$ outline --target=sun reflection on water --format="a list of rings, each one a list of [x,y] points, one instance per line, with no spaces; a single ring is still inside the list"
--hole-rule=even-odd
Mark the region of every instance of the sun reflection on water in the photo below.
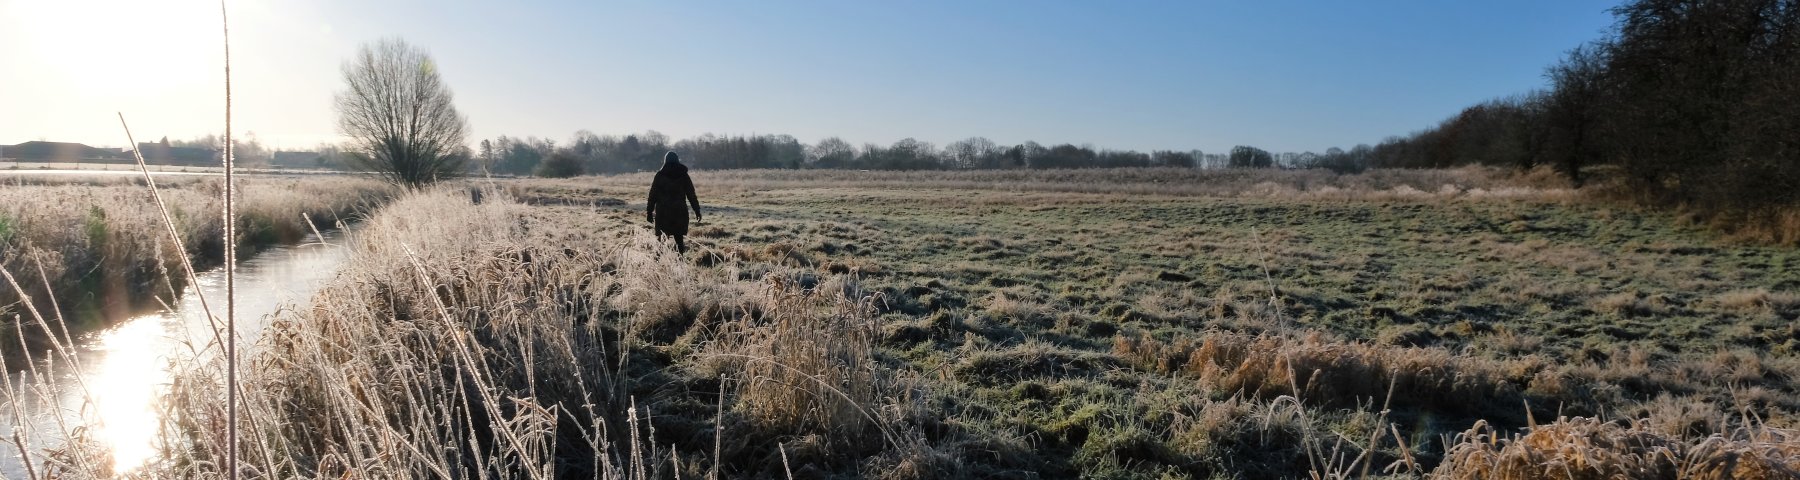
[[[223,270],[201,273],[170,312],[133,317],[106,331],[78,340],[79,371],[72,375],[60,374],[48,385],[18,387],[20,407],[13,411],[27,418],[0,418],[0,436],[19,431],[28,436],[24,450],[9,445],[0,437],[0,479],[29,477],[19,450],[42,451],[61,447],[68,436],[83,430],[95,446],[111,452],[114,476],[139,475],[152,462],[157,462],[164,450],[188,448],[180,437],[163,438],[165,396],[177,373],[215,359],[219,353],[212,323],[197,298],[200,291],[210,299],[223,299]],[[308,244],[299,246],[271,248],[240,264],[237,270],[237,323],[241,358],[249,357],[268,317],[283,306],[302,302],[336,271],[349,252],[338,246]],[[13,382],[34,382],[17,375]],[[35,454],[31,456],[40,462],[46,457]],[[335,231],[328,239],[340,238]]]
[[[112,453],[116,473],[129,471],[142,465],[154,455],[158,425],[157,406],[160,387],[169,383],[166,352],[159,348],[168,334],[163,321],[130,321],[100,338],[100,350],[104,352],[104,359],[96,366],[89,379],[90,394],[99,423],[96,436]]]

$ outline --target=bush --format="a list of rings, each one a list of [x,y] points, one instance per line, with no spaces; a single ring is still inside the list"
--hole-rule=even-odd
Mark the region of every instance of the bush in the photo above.
[[[539,165],[535,173],[535,176],[551,178],[568,178],[583,175],[585,171],[582,159],[572,154],[562,152],[558,152],[553,154]]]

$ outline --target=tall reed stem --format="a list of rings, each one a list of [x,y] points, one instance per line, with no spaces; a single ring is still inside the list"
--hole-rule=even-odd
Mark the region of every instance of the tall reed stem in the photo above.
[[[225,182],[224,195],[224,230],[226,294],[226,345],[228,414],[227,431],[227,478],[238,479],[238,414],[237,361],[235,317],[235,269],[236,265],[235,218],[235,191],[232,129],[230,56],[228,15],[225,0],[221,0],[222,40],[224,51],[225,120],[223,161]]]

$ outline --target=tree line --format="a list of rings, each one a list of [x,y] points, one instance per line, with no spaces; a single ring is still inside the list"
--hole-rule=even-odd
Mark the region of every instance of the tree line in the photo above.
[[[1476,104],[1432,127],[1370,147],[1320,157],[1315,165],[1346,171],[1364,168],[1431,168],[1473,164],[1554,168],[1577,186],[1589,183],[1597,173],[1606,173],[1618,192],[1641,203],[1679,208],[1726,229],[1784,243],[1800,243],[1800,115],[1800,0],[1633,0],[1613,9],[1616,25],[1601,39],[1575,48],[1545,72],[1548,88]]]
[[[1097,149],[1090,145],[1059,144],[1047,146],[1031,140],[1017,145],[1002,145],[983,137],[972,137],[942,146],[908,137],[888,145],[869,143],[855,145],[838,137],[827,137],[814,144],[806,144],[789,135],[726,135],[706,134],[676,141],[657,131],[622,135],[598,135],[583,129],[563,144],[548,138],[502,136],[481,141],[475,155],[475,169],[493,174],[561,177],[651,171],[660,167],[663,152],[673,150],[683,154],[684,163],[703,169],[813,169],[918,170],[1051,169],[1159,167],[1192,168],[1310,168],[1321,155],[1310,153],[1276,153],[1250,146],[1238,146],[1226,153],[1207,154],[1199,150],[1157,150],[1146,153],[1133,150]]]
[[[1047,146],[1032,141],[1006,146],[983,137],[973,137],[944,145],[908,138],[886,145],[873,143],[853,144],[839,137],[827,137],[811,145],[785,134],[731,135],[706,134],[677,140],[655,131],[620,135],[601,135],[582,130],[565,143],[546,138],[502,136],[481,141],[475,153],[476,167],[493,174],[563,176],[651,171],[660,167],[662,154],[670,149],[681,153],[684,163],[703,169],[826,169],[907,170],[1007,169],[1018,168],[1221,167],[1230,163],[1227,155],[1209,155],[1197,150],[1140,152],[1132,150],[1097,149],[1090,145],[1062,144]]]

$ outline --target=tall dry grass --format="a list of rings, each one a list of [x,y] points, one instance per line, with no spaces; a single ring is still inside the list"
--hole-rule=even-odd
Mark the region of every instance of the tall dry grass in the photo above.
[[[353,236],[354,259],[306,307],[278,317],[249,356],[243,387],[242,468],[253,476],[340,478],[345,476],[495,478],[688,478],[718,469],[724,477],[767,476],[783,452],[805,465],[838,465],[879,471],[874,465],[905,465],[908,471],[937,472],[932,451],[908,422],[921,389],[874,359],[872,303],[843,295],[845,279],[834,289],[802,288],[797,279],[777,273],[742,280],[737,272],[693,268],[646,232],[628,233],[620,243],[533,220],[530,210],[497,192],[473,206],[464,193],[441,190],[410,195],[383,210]],[[215,476],[225,449],[222,362],[213,359],[184,374],[172,389],[166,431],[171,451],[142,473],[146,475]],[[560,248],[545,247],[545,238],[563,238]]]
[[[1447,458],[1430,476],[1440,479],[1545,480],[1618,479],[1770,480],[1800,478],[1800,431],[1769,427],[1755,423],[1702,436],[1672,435],[1656,430],[1649,421],[1606,422],[1591,418],[1574,417],[1534,427],[1522,434],[1506,435],[1481,422],[1459,435]]]

